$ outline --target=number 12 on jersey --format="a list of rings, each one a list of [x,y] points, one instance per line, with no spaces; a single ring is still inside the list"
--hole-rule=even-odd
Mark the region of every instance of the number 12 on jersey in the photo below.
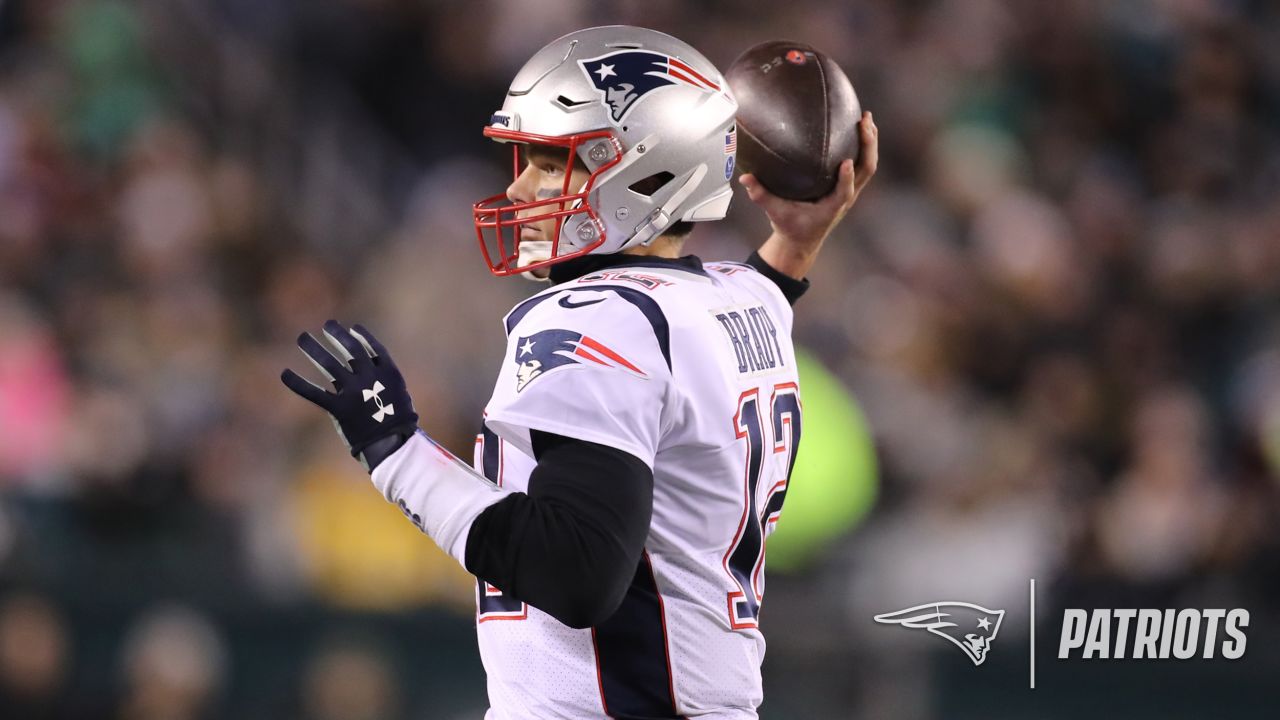
[[[762,416],[760,389],[754,389],[741,393],[734,419],[736,438],[745,441],[746,462],[745,466],[743,512],[736,534],[724,558],[724,568],[738,587],[727,595],[729,619],[732,629],[756,628],[764,588],[765,540],[775,527],[781,512],[801,435],[801,406],[796,383],[788,382],[773,386],[768,408],[770,421],[767,425]]]

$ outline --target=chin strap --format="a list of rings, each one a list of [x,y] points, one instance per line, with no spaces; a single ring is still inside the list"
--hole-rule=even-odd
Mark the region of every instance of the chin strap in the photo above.
[[[524,266],[550,259],[551,255],[551,241],[528,241],[521,244],[520,258]],[[520,274],[526,279],[538,282],[550,282],[549,274],[540,277],[531,271],[525,271]],[[544,267],[543,272],[547,271]]]
[[[660,207],[656,209],[641,223],[633,237],[633,244],[648,245],[674,222],[673,213],[696,189],[708,172],[705,164],[698,165],[681,187]]]

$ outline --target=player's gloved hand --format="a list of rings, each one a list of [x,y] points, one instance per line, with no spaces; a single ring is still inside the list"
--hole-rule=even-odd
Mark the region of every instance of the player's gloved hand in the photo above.
[[[289,369],[282,371],[281,379],[289,389],[328,412],[351,453],[369,471],[403,444],[417,429],[418,418],[402,376],[385,347],[366,329],[357,323],[350,331],[333,319],[324,323],[323,334],[333,349],[327,348],[306,331],[299,335],[297,345],[334,386],[334,392],[328,392]]]

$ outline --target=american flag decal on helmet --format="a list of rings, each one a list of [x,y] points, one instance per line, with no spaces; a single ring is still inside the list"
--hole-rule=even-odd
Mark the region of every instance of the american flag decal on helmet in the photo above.
[[[737,140],[736,125],[731,127],[727,133],[725,138],[724,153],[727,155],[735,153],[737,148]]]
[[[709,92],[719,92],[720,86],[675,57],[654,51],[626,49],[595,58],[577,61],[594,88],[602,94],[602,101],[610,110],[610,116],[614,123],[621,123],[641,98],[661,87],[681,85],[690,86]]]

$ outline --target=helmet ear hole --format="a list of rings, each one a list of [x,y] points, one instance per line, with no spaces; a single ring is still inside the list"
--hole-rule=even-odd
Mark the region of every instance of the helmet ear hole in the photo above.
[[[665,171],[661,171],[632,183],[628,188],[630,191],[644,197],[650,197],[655,194],[675,177],[672,173]]]

